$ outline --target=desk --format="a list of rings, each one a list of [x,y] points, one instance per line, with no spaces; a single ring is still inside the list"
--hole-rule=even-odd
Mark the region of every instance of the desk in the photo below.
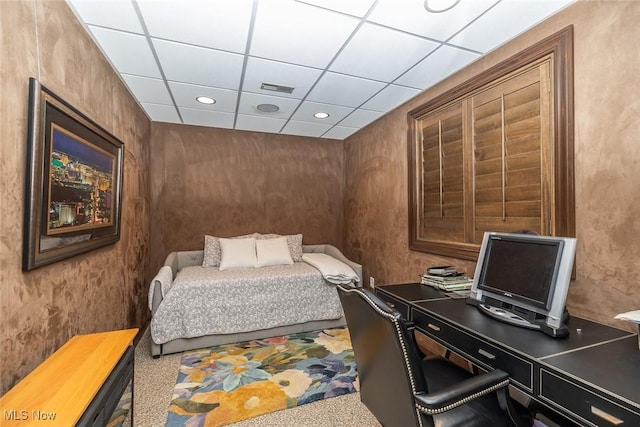
[[[526,329],[500,322],[481,313],[476,307],[466,304],[465,299],[452,299],[436,289],[416,283],[397,285],[378,286],[375,291],[380,298],[392,304],[409,320],[413,321],[419,331],[478,366],[488,370],[499,368],[509,373],[511,384],[530,398],[547,408],[581,425],[588,426],[640,426],[640,353],[636,334],[572,316],[569,322],[570,336],[562,339],[554,339],[538,331]]]
[[[122,422],[127,415],[121,411],[114,412],[127,388],[131,384],[130,408],[133,408],[133,387],[134,349],[132,343],[139,329],[124,330],[75,336],[71,339],[4,395],[0,399],[0,425],[4,427],[41,425],[60,426],[104,426]]]

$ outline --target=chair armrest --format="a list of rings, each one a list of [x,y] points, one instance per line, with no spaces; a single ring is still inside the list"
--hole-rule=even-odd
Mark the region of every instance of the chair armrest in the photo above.
[[[416,328],[416,323],[412,321],[406,320],[404,322],[406,327],[408,331],[414,331]]]
[[[165,266],[161,267],[158,273],[152,280],[149,286],[148,304],[152,314],[154,314],[164,297],[171,287],[173,283],[173,275],[172,270],[169,266]]]
[[[151,305],[152,315],[155,314],[155,313],[161,302],[163,298],[161,287],[162,286],[160,282],[158,281],[154,281],[152,293],[152,300]]]
[[[439,391],[427,394],[423,392],[415,395],[416,402],[417,406],[420,411],[430,415],[441,413],[462,405],[469,401],[493,392],[501,388],[507,387],[509,383],[509,375],[505,372],[501,370],[495,370],[485,374],[475,376],[451,386],[445,388]]]

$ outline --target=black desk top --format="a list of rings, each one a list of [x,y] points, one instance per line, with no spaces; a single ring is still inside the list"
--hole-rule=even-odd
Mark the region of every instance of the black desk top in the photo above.
[[[573,352],[542,359],[542,363],[552,366],[558,370],[600,389],[604,389],[617,395],[640,410],[640,349],[638,349],[638,337],[634,335],[629,337]]]
[[[407,283],[409,284],[387,285],[377,287],[378,290],[388,293],[405,300],[409,302],[418,301],[438,299],[448,298],[443,291],[438,290],[430,286],[417,283]]]
[[[472,331],[482,338],[499,343],[506,347],[529,357],[538,358],[549,356],[581,348],[630,335],[629,331],[624,331],[576,317],[571,317],[568,326],[570,330],[569,336],[565,338],[552,338],[537,330],[532,330],[508,324],[494,319],[482,313],[477,307],[467,304],[466,300],[456,299],[443,299],[413,303],[418,307],[422,307],[434,315],[445,317],[449,322],[457,325],[468,332]]]
[[[564,338],[552,338],[539,331],[522,328],[499,321],[484,314],[475,306],[467,304],[465,299],[456,299],[448,298],[445,293],[426,285],[414,283],[408,284],[381,286],[379,290],[408,302],[413,309],[440,319],[445,323],[461,330],[469,335],[485,342],[492,343],[535,363],[540,366],[561,374],[595,390],[605,391],[605,395],[615,397],[626,402],[640,414],[640,353],[637,335],[629,332],[573,316],[568,323],[570,334]]]
[[[401,298],[437,316],[445,318],[451,323],[456,324],[468,332],[472,331],[482,338],[499,343],[508,348],[524,355],[538,359],[612,340],[631,335],[632,333],[584,319],[572,316],[568,324],[570,331],[569,337],[563,338],[552,338],[539,331],[527,329],[505,323],[491,318],[481,312],[477,307],[466,304],[466,300],[448,298],[443,291],[437,290],[429,286],[416,283],[381,286],[379,290]]]

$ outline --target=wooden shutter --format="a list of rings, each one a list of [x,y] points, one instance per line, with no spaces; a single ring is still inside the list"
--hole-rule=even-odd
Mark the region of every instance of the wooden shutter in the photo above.
[[[419,237],[431,240],[445,240],[459,242],[465,242],[464,213],[463,121],[462,103],[458,102],[421,120],[422,147],[421,151],[422,159],[421,201],[422,213]]]
[[[541,234],[549,234],[549,208],[550,178],[552,174],[552,164],[549,147],[551,122],[550,118],[549,63],[545,62],[516,75],[472,97],[473,118],[472,122],[474,158],[474,219],[473,242],[480,244],[484,231],[500,231],[509,232],[522,229],[531,230]]]
[[[544,235],[575,236],[575,192],[573,155],[573,28],[567,27],[421,105],[409,112],[408,135],[409,249],[464,259],[476,260],[484,231],[503,231],[530,230]]]

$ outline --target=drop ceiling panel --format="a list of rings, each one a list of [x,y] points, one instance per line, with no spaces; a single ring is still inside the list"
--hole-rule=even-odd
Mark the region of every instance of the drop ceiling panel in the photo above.
[[[332,65],[330,66],[330,70],[361,77],[387,82],[391,82],[404,72],[408,68],[420,61],[429,53],[440,45],[428,40],[395,30],[371,24],[365,23],[349,42]]]
[[[351,17],[289,0],[279,1],[262,1],[258,3],[257,15],[253,30],[250,53],[253,56],[273,59],[296,64],[320,68],[325,68],[333,58],[356,27],[359,21]]]
[[[403,86],[393,85],[389,85],[383,90],[362,106],[363,108],[383,112],[389,111],[420,93],[420,90]]]
[[[320,76],[322,71],[318,69],[289,64],[280,62],[265,60],[253,57],[249,57],[246,67],[243,85],[243,90],[258,93],[272,93],[261,89],[262,83],[268,83],[286,86],[295,88],[291,94],[285,93],[278,93],[277,96],[299,99],[303,99]]]
[[[352,107],[357,107],[370,98],[385,87],[385,83],[329,72],[323,76],[310,93],[307,98],[309,100],[329,104],[334,104]]]
[[[161,76],[154,57],[146,38],[143,36],[93,26],[89,26],[92,33],[113,66],[121,73],[150,77],[161,78]]]
[[[419,89],[425,89],[433,85],[449,75],[453,73],[479,58],[479,54],[474,53],[450,46],[444,45],[434,52],[398,79],[397,83]]]
[[[297,121],[289,121],[281,132],[284,134],[304,136],[313,137],[320,137],[332,127],[332,125]]]
[[[305,3],[332,10],[361,18],[365,16],[368,11],[375,2],[375,0],[351,0],[347,1],[341,0],[300,0],[300,2]]]
[[[517,35],[571,2],[570,0],[512,0],[501,2],[472,24],[462,33],[451,39],[451,43],[485,53]]]
[[[168,83],[176,103],[179,107],[186,107],[211,111],[218,111],[234,113],[236,108],[238,92],[233,90],[195,85],[176,82],[170,82]],[[204,96],[212,98],[216,101],[214,104],[203,104],[195,100],[200,96]]]
[[[178,2],[151,0],[137,0],[150,36],[244,54],[249,30],[253,0],[215,1],[191,0],[182,0]]]
[[[292,117],[293,120],[323,124],[336,124],[354,110],[352,108],[334,105],[311,102],[307,101],[302,103]],[[329,114],[329,117],[322,119],[315,118],[314,114],[320,112],[324,112]]]
[[[244,59],[242,55],[189,45],[161,40],[152,39],[162,68],[167,79],[173,81],[238,90],[242,73]]]
[[[285,119],[238,114],[235,129],[241,130],[274,133],[279,133],[287,121]]]
[[[378,111],[374,111],[362,109],[355,110],[345,118],[339,122],[339,126],[343,127],[352,128],[362,128],[380,117],[385,113]]]
[[[142,77],[124,74],[122,76],[130,90],[139,101],[151,103],[168,105],[173,106],[173,102],[165,84],[164,80]]]
[[[338,139],[341,140],[346,138],[354,133],[360,129],[358,128],[354,128],[342,126],[335,126],[321,136],[324,138]]]
[[[106,1],[84,0],[69,0],[69,2],[83,18],[85,23],[140,34],[144,34],[142,26],[139,20],[132,2],[118,1],[114,1],[110,2]]]
[[[179,110],[185,124],[193,125],[208,126],[231,129],[233,126],[235,117],[234,114],[198,109],[187,108],[181,107]]]
[[[569,4],[574,0],[462,0],[449,11],[437,14],[426,11],[422,0],[66,0],[151,120],[208,126],[341,139],[359,129],[518,34]],[[328,120],[309,119],[309,114],[315,111],[316,103],[326,105],[331,114]],[[262,83],[294,87],[292,94],[266,91],[260,88]],[[255,110],[259,103],[270,103],[280,106],[278,113],[262,113]],[[211,96],[218,101],[210,106],[195,103],[195,96]]]
[[[440,41],[445,41],[479,16],[500,0],[461,0],[459,4],[450,10],[440,13],[430,13],[424,7],[424,1],[380,0],[367,20],[419,35]]]
[[[149,116],[153,121],[165,122],[174,123],[182,123],[182,122],[174,106],[162,105],[142,102],[141,104],[144,109]]]
[[[239,113],[247,115],[251,115],[283,119],[288,119],[293,113],[300,103],[300,101],[296,99],[286,98],[267,95],[244,92],[241,97],[238,109]],[[261,112],[256,107],[261,104],[272,104],[279,107],[278,111],[270,113]]]

